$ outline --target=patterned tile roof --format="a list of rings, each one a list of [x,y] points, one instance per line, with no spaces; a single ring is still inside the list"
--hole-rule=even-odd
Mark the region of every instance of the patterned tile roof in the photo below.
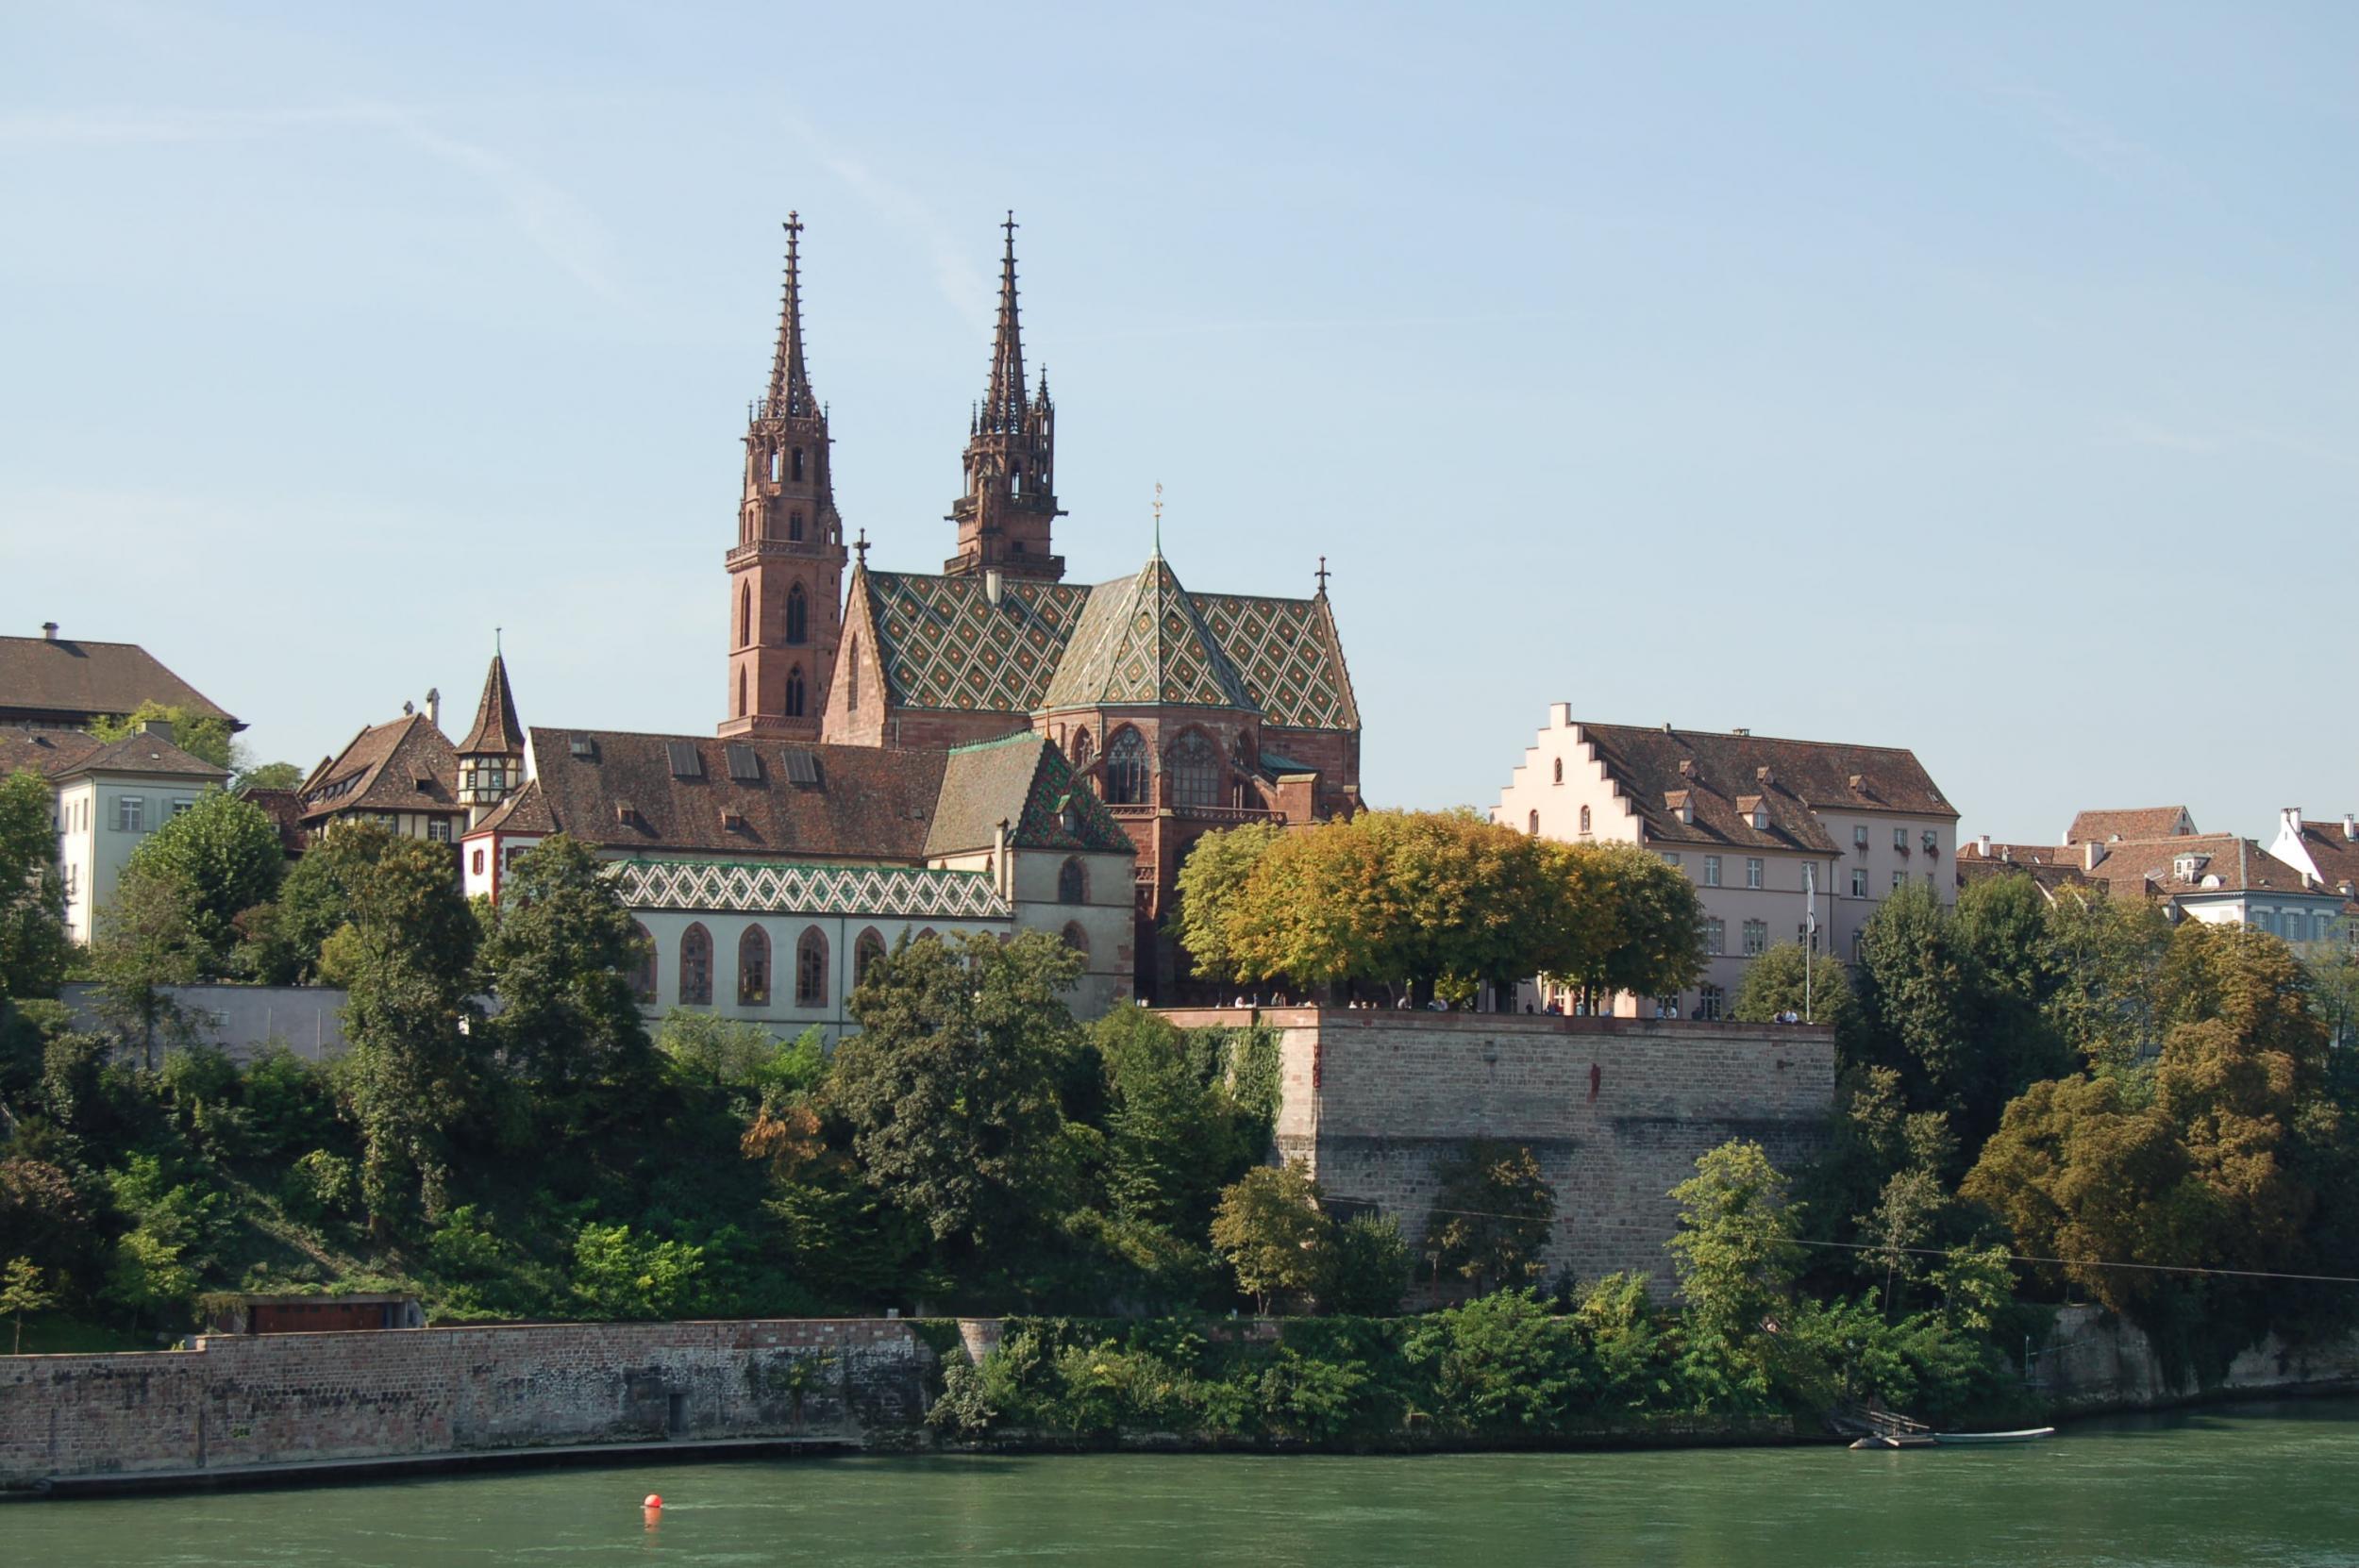
[[[875,915],[912,918],[1006,920],[1012,911],[987,874],[885,866],[817,865],[797,863],[632,859],[615,863],[606,874],[615,880],[627,907],[642,910]]]
[[[1010,577],[1004,581],[999,606],[990,605],[981,577],[869,572],[856,574],[853,592],[865,593],[891,706],[1028,714],[1046,707],[1146,702],[1252,708],[1274,726],[1357,730],[1360,719],[1330,609],[1324,594],[1307,600],[1190,592],[1158,556],[1142,572],[1096,588]]]
[[[929,856],[949,855],[989,846],[1000,821],[1011,823],[1011,844],[1020,848],[1133,853],[1131,842],[1094,792],[1078,786],[1063,754],[1040,734],[1025,733],[949,751],[937,814],[925,849]]]

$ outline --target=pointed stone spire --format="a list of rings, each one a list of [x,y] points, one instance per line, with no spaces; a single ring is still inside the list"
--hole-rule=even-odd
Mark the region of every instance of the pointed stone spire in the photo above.
[[[783,226],[787,237],[785,273],[778,342],[764,412],[769,417],[810,415],[818,409],[805,364],[799,295],[798,240],[803,227],[796,212],[792,211]]]
[[[462,755],[497,755],[521,757],[525,749],[525,741],[502,653],[496,652],[488,672],[473,726],[454,750]]]
[[[1002,227],[1005,233],[1002,278],[992,368],[983,411],[983,428],[987,431],[1013,432],[1024,426],[1026,411],[1026,390],[1022,356],[1013,238],[1016,224],[1010,209]]]

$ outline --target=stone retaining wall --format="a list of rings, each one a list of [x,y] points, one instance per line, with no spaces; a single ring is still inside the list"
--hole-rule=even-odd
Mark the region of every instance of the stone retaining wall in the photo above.
[[[2167,1376],[2147,1337],[2138,1328],[2095,1306],[2062,1308],[2036,1367],[2036,1382],[2066,1411],[2083,1413],[2166,1408],[2200,1399],[2267,1394],[2359,1393],[2359,1334],[2322,1345],[2289,1348],[2273,1336],[2236,1356],[2219,1388],[2200,1391],[2190,1376],[2174,1381]]]
[[[0,1488],[55,1477],[164,1471],[206,1471],[327,1460],[402,1458],[570,1444],[672,1439],[829,1437],[869,1443],[912,1432],[922,1423],[935,1357],[908,1323],[889,1320],[778,1320],[735,1322],[524,1326],[201,1338],[192,1351],[0,1358]]]

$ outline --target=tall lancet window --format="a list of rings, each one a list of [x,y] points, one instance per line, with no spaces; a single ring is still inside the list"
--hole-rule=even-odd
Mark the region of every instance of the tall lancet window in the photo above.
[[[1126,727],[1109,742],[1105,756],[1104,774],[1106,783],[1105,797],[1112,804],[1145,804],[1150,801],[1152,770],[1148,746],[1137,730]]]
[[[784,711],[787,716],[799,717],[805,714],[806,695],[805,679],[801,669],[798,665],[790,672],[787,681],[785,692]]]
[[[788,598],[786,612],[786,642],[791,645],[801,645],[808,642],[808,603],[804,589],[799,582],[792,586]]]

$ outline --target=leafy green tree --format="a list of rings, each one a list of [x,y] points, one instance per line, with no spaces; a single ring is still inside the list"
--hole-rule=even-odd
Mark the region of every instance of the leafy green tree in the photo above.
[[[100,983],[96,999],[101,1015],[139,1044],[145,1065],[155,1067],[159,1046],[192,1042],[193,1029],[169,989],[203,979],[211,959],[210,949],[191,922],[198,901],[195,890],[174,869],[127,864],[110,901],[99,910],[90,966]]]
[[[1312,1292],[1323,1312],[1345,1315],[1389,1316],[1398,1311],[1412,1276],[1413,1258],[1397,1220],[1390,1216],[1362,1214],[1330,1228],[1318,1259]]]
[[[1436,1169],[1436,1193],[1424,1246],[1438,1274],[1453,1274],[1472,1282],[1478,1293],[1526,1287],[1539,1278],[1555,1218],[1555,1193],[1529,1147],[1478,1138]]]
[[[1574,1323],[1552,1314],[1531,1290],[1498,1291],[1419,1320],[1402,1346],[1403,1359],[1429,1371],[1439,1413],[1454,1428],[1472,1433],[1536,1433],[1552,1428],[1585,1378],[1583,1347]]]
[[[1213,1248],[1233,1269],[1240,1290],[1254,1299],[1257,1311],[1266,1315],[1277,1294],[1308,1291],[1316,1283],[1320,1251],[1331,1226],[1318,1206],[1319,1190],[1299,1160],[1281,1166],[1257,1166],[1222,1192],[1211,1232]]]
[[[227,719],[215,715],[200,715],[184,707],[150,700],[143,702],[129,715],[96,717],[88,726],[90,733],[109,743],[138,734],[144,724],[160,721],[172,726],[172,742],[179,749],[221,768],[232,769],[236,766],[233,731]]]
[[[2359,1045],[2359,952],[2344,944],[2314,953],[2307,959],[2312,995],[2327,1032],[2330,1048],[2352,1054]]]
[[[22,1354],[24,1318],[28,1314],[45,1310],[58,1304],[58,1294],[45,1284],[42,1270],[27,1257],[16,1257],[8,1261],[4,1275],[0,1275],[0,1313],[10,1317],[13,1323],[12,1354]]]
[[[1177,1237],[1201,1238],[1220,1191],[1259,1159],[1266,1144],[1266,1127],[1232,1098],[1212,1042],[1192,1037],[1151,1011],[1118,1008],[1091,1029],[1108,1081],[1106,1187],[1117,1218],[1160,1227]]]
[[[14,1152],[0,1159],[0,1255],[28,1257],[36,1265],[62,1276],[78,1268],[86,1274],[91,1252],[92,1222],[88,1208],[67,1171],[47,1160]]]
[[[183,918],[190,937],[206,948],[208,974],[216,976],[226,971],[229,955],[239,938],[237,916],[273,899],[287,866],[277,826],[268,815],[250,803],[218,790],[207,790],[186,812],[168,819],[137,846],[125,867],[125,876],[155,876],[161,883],[182,890],[189,902]]]
[[[304,770],[295,764],[284,761],[274,761],[243,767],[234,780],[234,788],[241,793],[253,790],[291,791],[300,788],[305,776]]]
[[[577,1232],[573,1278],[575,1293],[592,1315],[604,1319],[656,1320],[681,1316],[693,1300],[704,1261],[703,1248],[633,1234],[629,1226],[590,1225]]]
[[[489,1028],[507,1062],[539,1083],[543,1095],[564,1096],[593,1084],[642,1084],[652,1067],[651,1046],[628,975],[644,941],[611,881],[599,875],[597,862],[580,842],[561,833],[543,842],[511,865],[480,954],[483,970],[501,1005]]]
[[[336,827],[312,845],[284,875],[276,902],[249,912],[243,924],[248,945],[241,958],[247,972],[266,983],[293,984],[324,978],[320,967],[323,945],[353,919],[352,883],[366,876],[393,844],[402,842],[376,826],[355,824]]]
[[[1593,842],[1558,847],[1564,862],[1577,868],[1575,922],[1587,946],[1567,957],[1544,954],[1539,970],[1574,981],[1594,1008],[1616,993],[1648,996],[1673,994],[1693,985],[1704,971],[1701,899],[1691,882],[1654,854],[1629,843]],[[1606,918],[1601,930],[1578,918],[1581,903],[1601,909]]]
[[[963,935],[953,944],[924,937],[873,961],[849,1004],[862,1031],[838,1046],[828,1076],[828,1101],[851,1127],[853,1146],[869,1180],[921,1220],[937,1242],[956,1241],[974,1249],[1020,1235],[1063,1208],[1071,1180],[1059,1093],[1080,1038],[1063,999],[1080,974],[1079,957],[1046,932],[1023,932],[1005,943],[984,933]]]
[[[1258,823],[1203,835],[1190,848],[1177,875],[1178,905],[1166,926],[1189,956],[1198,976],[1229,980],[1239,976],[1238,958],[1230,946],[1227,920],[1265,853],[1283,837],[1287,829],[1273,824]]]
[[[428,842],[381,836],[374,859],[355,864],[345,876],[352,966],[344,1025],[351,1048],[339,1065],[339,1086],[361,1137],[363,1194],[373,1232],[384,1237],[403,1216],[414,1191],[430,1220],[447,1207],[448,1132],[468,1100],[479,1056],[471,1004],[478,927],[461,894],[447,849]]]
[[[27,768],[0,778],[0,998],[53,997],[70,964],[71,947],[63,923],[65,901],[53,826],[54,795],[47,779]]]
[[[2067,886],[2059,890],[2047,917],[2049,956],[2057,979],[2045,1006],[2049,1018],[2067,1047],[2091,1065],[2112,1072],[2126,1071],[2144,1055],[2159,1048],[2161,1037],[2159,973],[2171,941],[2171,927],[2157,907],[2141,898],[2113,898],[2094,888]]]
[[[1832,953],[1811,953],[1803,942],[1798,942],[1771,946],[1748,965],[1733,999],[1730,1016],[1740,1022],[1772,1023],[1790,1011],[1807,1023],[1829,1024],[1846,1035],[1856,1027],[1857,1012],[1846,966]]]
[[[1795,1242],[1798,1215],[1787,1198],[1787,1182],[1756,1142],[1733,1141],[1709,1151],[1697,1161],[1697,1174],[1669,1193],[1681,1209],[1678,1231],[1667,1243],[1679,1272],[1689,1360],[1708,1383],[1723,1381],[1732,1393],[1759,1397],[1769,1393],[1773,1359],[1770,1343],[1792,1291],[1800,1259]]]

